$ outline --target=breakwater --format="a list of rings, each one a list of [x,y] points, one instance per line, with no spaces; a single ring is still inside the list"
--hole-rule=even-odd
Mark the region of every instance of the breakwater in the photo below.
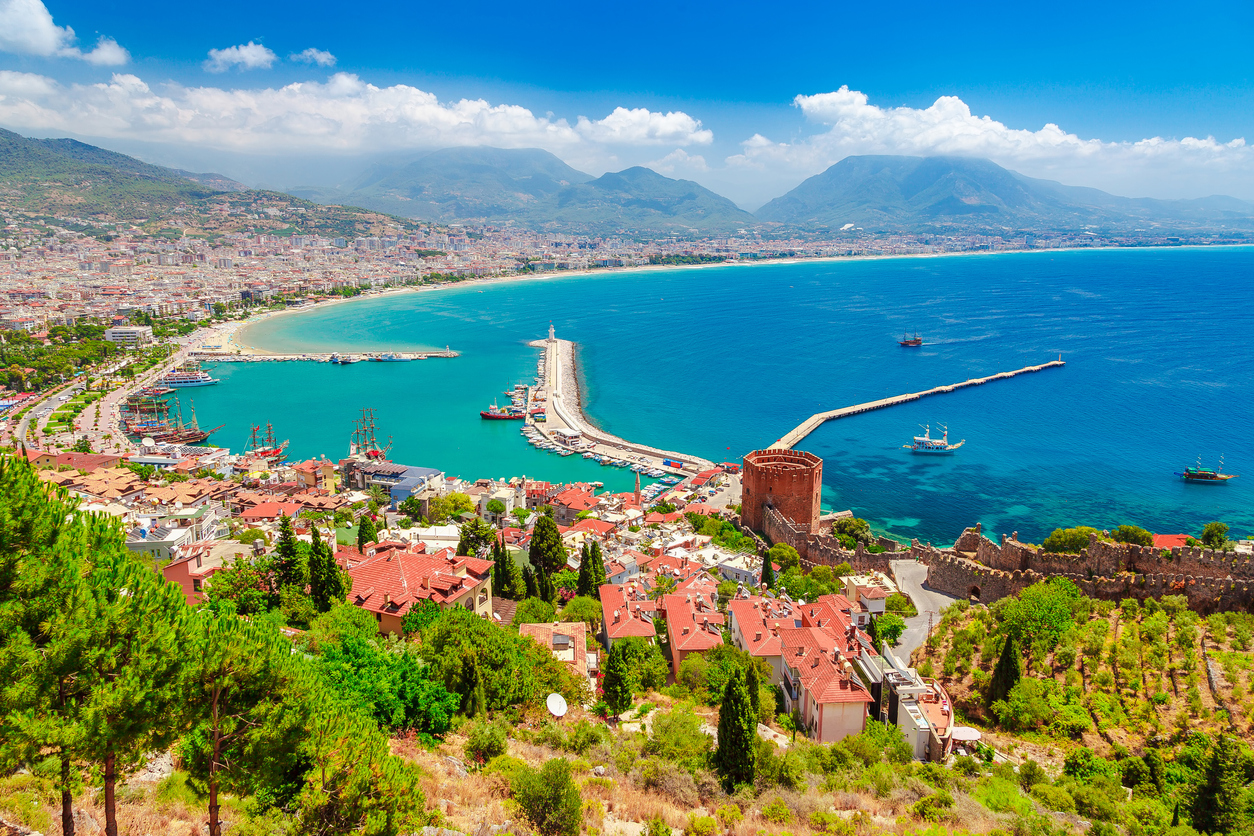
[[[936,387],[924,391],[900,395],[834,410],[816,413],[807,419],[772,445],[771,449],[790,449],[824,423],[834,420],[885,408],[935,395],[944,394],[968,387],[983,385],[987,383],[1065,365],[1060,356],[1058,360],[978,378],[973,378],[959,383]]]
[[[204,361],[239,363],[262,362],[291,362],[296,361],[319,362],[330,362],[334,361],[346,364],[362,361],[398,362],[436,358],[454,358],[459,356],[459,352],[447,349],[428,352],[382,352],[350,353],[308,353],[286,354],[243,354],[232,352],[199,351],[190,353],[190,359]]]

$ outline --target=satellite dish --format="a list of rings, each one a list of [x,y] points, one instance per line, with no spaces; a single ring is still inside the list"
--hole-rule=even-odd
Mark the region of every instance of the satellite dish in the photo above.
[[[568,707],[566,701],[563,696],[557,693],[551,693],[546,700],[546,706],[550,713],[559,718],[563,717],[567,713]]]

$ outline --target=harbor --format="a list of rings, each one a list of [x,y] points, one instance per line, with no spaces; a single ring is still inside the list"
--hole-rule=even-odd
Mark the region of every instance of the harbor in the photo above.
[[[529,343],[533,347],[543,349],[538,361],[535,386],[523,388],[520,432],[535,446],[563,456],[579,455],[607,466],[628,468],[644,476],[673,484],[682,479],[714,467],[714,463],[703,458],[628,441],[594,427],[583,415],[575,370],[574,343],[557,339],[550,326],[549,338]]]
[[[1039,372],[1051,368],[1062,367],[1066,363],[1060,359],[979,378],[974,378],[958,383],[855,405],[839,409],[814,414],[773,444],[770,449],[791,449],[824,423],[917,400],[931,396],[948,393],[964,388],[981,385],[998,380],[1009,379],[1023,374]]]
[[[190,354],[191,359],[219,363],[285,362],[324,362],[343,365],[364,361],[371,362],[404,362],[438,358],[445,359],[459,357],[459,352],[446,348],[442,350],[423,352],[354,352],[275,354],[253,353],[244,354],[231,351],[197,351]]]

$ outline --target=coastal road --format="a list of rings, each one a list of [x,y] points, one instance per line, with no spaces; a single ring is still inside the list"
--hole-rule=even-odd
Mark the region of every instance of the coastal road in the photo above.
[[[927,565],[910,559],[891,561],[892,573],[898,586],[911,600],[918,611],[918,615],[906,620],[906,628],[895,650],[903,661],[908,660],[911,653],[925,642],[927,638],[930,614],[934,623],[938,622],[941,610],[958,599],[926,586]]]

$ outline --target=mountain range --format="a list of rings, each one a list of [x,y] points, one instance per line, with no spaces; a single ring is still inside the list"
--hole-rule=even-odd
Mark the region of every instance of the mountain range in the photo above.
[[[763,231],[835,234],[843,231],[941,233],[968,232],[1057,233],[1096,230],[1100,232],[1254,231],[1254,203],[1223,196],[1184,201],[1118,197],[1098,190],[1027,177],[983,159],[955,157],[849,156],[751,213],[695,182],[667,177],[638,166],[596,177],[575,169],[545,150],[480,148],[446,148],[406,161],[374,165],[340,188],[291,188],[287,197],[328,205],[341,215],[327,222],[336,228],[363,228],[383,222],[380,213],[406,219],[438,222],[477,221],[564,232],[650,236],[720,235],[753,228]],[[223,175],[195,173],[147,164],[128,156],[69,139],[31,139],[0,129],[0,203],[47,214],[143,219],[179,212],[189,205],[205,209],[208,201],[273,200]]]
[[[320,202],[340,201],[402,216],[440,222],[473,219],[495,222],[512,221],[523,226],[601,233],[618,230],[653,233],[728,232],[758,223],[754,216],[693,181],[671,179],[641,166],[595,178],[571,167],[551,153],[538,149],[448,148],[400,165],[376,165],[344,189],[290,189],[292,194]]]

